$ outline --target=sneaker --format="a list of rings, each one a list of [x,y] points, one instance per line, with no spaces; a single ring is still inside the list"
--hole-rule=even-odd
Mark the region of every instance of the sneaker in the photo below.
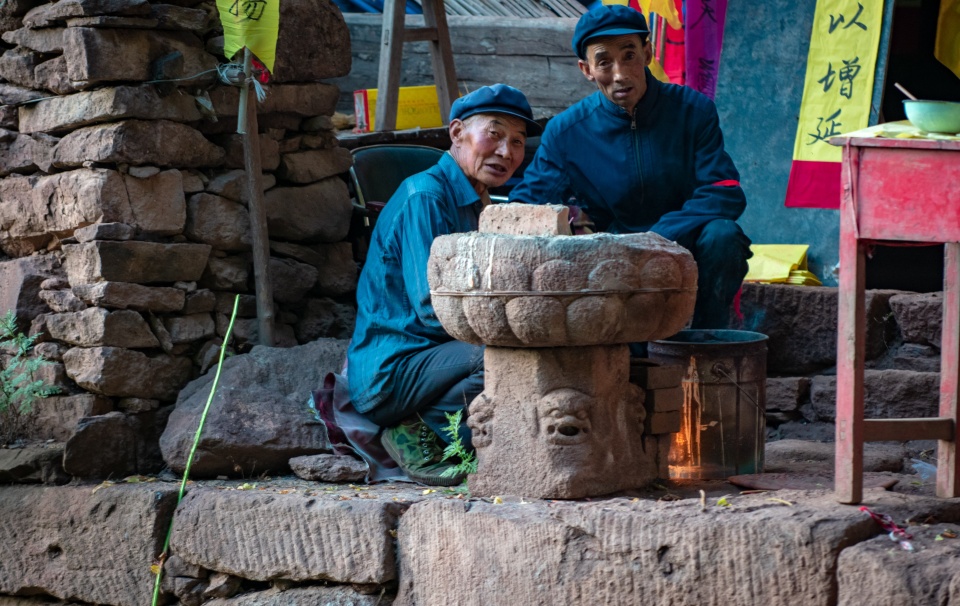
[[[466,476],[465,472],[443,477],[442,473],[456,466],[453,461],[442,461],[444,447],[438,435],[423,422],[419,420],[403,422],[395,427],[384,429],[381,440],[384,447],[388,453],[399,465],[402,470],[413,480],[427,485],[444,486],[455,486],[460,484]]]

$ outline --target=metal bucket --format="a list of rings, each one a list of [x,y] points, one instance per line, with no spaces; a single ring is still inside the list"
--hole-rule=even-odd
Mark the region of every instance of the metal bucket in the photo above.
[[[682,385],[684,396],[681,431],[673,435],[669,457],[669,478],[706,479],[721,479],[736,475],[763,472],[765,437],[765,397],[767,336],[756,332],[729,330],[684,330],[667,339],[649,343],[649,357],[662,363],[679,364],[686,369]]]

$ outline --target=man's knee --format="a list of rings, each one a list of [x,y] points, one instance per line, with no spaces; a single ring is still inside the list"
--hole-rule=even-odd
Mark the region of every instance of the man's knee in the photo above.
[[[749,249],[751,242],[742,229],[735,221],[724,219],[719,219],[707,223],[702,229],[697,241],[697,248],[699,253],[708,254],[712,253],[729,255],[739,253],[745,259],[753,255]]]

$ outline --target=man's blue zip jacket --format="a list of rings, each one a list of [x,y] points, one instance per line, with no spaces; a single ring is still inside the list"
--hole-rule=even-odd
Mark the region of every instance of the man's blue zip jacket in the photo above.
[[[678,240],[715,219],[737,220],[745,208],[745,196],[739,184],[739,173],[724,148],[716,107],[708,97],[688,87],[661,83],[646,69],[647,90],[631,115],[608,99],[599,90],[548,121],[538,150],[521,183],[510,194],[511,201],[539,204],[576,204],[586,211],[599,230],[615,233],[655,232],[671,240]]]
[[[427,263],[433,240],[439,235],[476,231],[483,202],[453,157],[446,152],[434,166],[405,180],[385,206],[376,223],[357,290],[358,311],[355,330],[348,351],[348,379],[353,406],[361,413],[372,410],[391,395],[397,366],[408,356],[452,340],[440,323],[433,309],[427,277]]]

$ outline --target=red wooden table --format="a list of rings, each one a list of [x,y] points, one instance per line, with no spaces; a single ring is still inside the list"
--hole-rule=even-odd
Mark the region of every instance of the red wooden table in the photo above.
[[[960,371],[960,140],[881,138],[870,135],[879,130],[890,130],[898,125],[884,124],[830,140],[834,145],[843,145],[842,192],[840,215],[840,259],[837,376],[835,491],[840,503],[858,503],[862,500],[863,442],[868,441],[938,439],[937,496],[950,498],[960,496],[960,476],[957,464],[958,378]],[[864,345],[865,341],[864,250],[872,242],[945,243],[945,252],[939,417],[914,419],[864,419]]]

